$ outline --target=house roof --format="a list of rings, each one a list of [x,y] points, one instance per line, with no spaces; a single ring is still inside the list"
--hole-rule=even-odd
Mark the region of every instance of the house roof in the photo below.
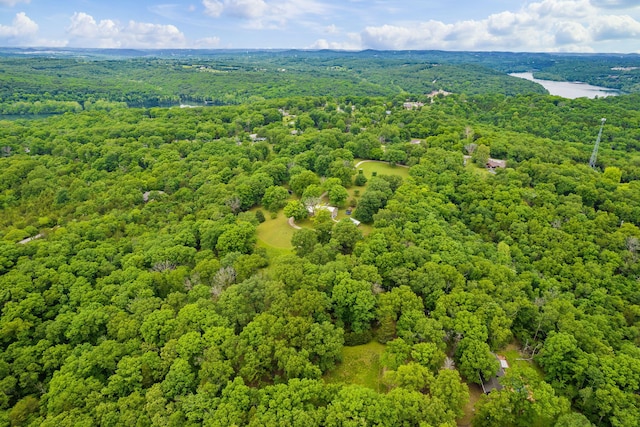
[[[500,366],[496,375],[489,378],[485,380],[481,374],[479,374],[483,391],[486,394],[490,393],[493,390],[500,390],[504,387],[499,383],[499,378],[505,376],[505,368],[508,368],[508,363],[504,357],[499,355],[493,354],[496,359],[500,362]]]
[[[506,168],[506,161],[497,159],[489,158],[487,161],[487,167],[492,168]]]

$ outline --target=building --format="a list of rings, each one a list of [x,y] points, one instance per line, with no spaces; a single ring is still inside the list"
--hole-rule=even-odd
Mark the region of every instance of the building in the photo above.
[[[420,102],[405,102],[403,105],[404,108],[408,110],[418,109],[424,106],[424,103]]]
[[[307,212],[308,210],[310,216],[314,216],[316,211],[322,210],[326,210],[330,212],[332,220],[333,219],[335,219],[338,213],[338,208],[336,207],[325,205],[317,205],[315,206],[307,206]]]
[[[495,358],[499,361],[500,365],[498,371],[496,375],[486,380],[480,374],[481,385],[484,393],[489,394],[493,390],[500,390],[504,387],[500,384],[499,379],[505,375],[505,369],[509,368],[508,362],[504,356],[493,354]]]
[[[486,167],[489,169],[494,170],[497,168],[506,168],[506,161],[497,159],[490,158],[487,160]]]

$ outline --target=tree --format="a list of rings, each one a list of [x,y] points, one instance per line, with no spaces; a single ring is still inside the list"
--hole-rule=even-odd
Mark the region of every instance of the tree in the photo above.
[[[352,221],[348,219],[343,219],[333,226],[330,242],[331,246],[345,254],[351,253],[355,247],[356,243],[363,239],[362,233]]]
[[[464,409],[470,398],[468,386],[462,381],[457,370],[447,369],[441,369],[430,387],[431,396],[437,398],[444,403],[456,419],[461,418],[464,414]]]
[[[272,212],[276,212],[281,209],[285,206],[289,197],[288,191],[284,187],[278,186],[273,186],[266,189],[263,197],[262,198],[262,203],[266,209]]]
[[[363,195],[358,202],[358,206],[354,214],[354,216],[362,222],[369,223],[373,221],[373,215],[377,213],[379,209],[385,206],[387,199],[386,195],[380,191],[372,190],[374,191],[368,189]]]
[[[576,367],[581,365],[580,359],[584,359],[587,356],[578,348],[578,344],[576,339],[573,335],[562,332],[552,332],[546,340],[542,349],[536,358],[545,371],[545,379],[553,383],[566,384],[570,384],[576,373]]]
[[[327,176],[336,178],[340,179],[344,187],[351,187],[352,183],[352,178],[355,173],[355,170],[353,166],[353,162],[350,160],[339,159],[332,162],[329,167],[327,172]]]
[[[401,387],[413,391],[425,392],[429,390],[434,381],[434,375],[430,372],[428,368],[414,362],[409,362],[398,367],[397,370],[390,370],[385,372],[384,377],[384,382],[391,387]]]
[[[317,175],[313,172],[308,170],[303,170],[303,171],[291,177],[289,183],[291,188],[296,195],[302,196],[307,187],[311,185],[320,185],[320,180]]]
[[[461,374],[465,377],[467,381],[481,384],[481,377],[485,382],[497,373],[499,366],[499,362],[490,351],[489,347],[486,343],[470,338],[463,338],[460,342],[456,351],[456,364]]]
[[[362,169],[360,169],[354,180],[354,184],[361,187],[365,185],[366,185],[367,181],[368,181],[366,177],[362,172],[363,172]]]
[[[376,299],[371,289],[371,285],[367,282],[344,277],[334,286],[331,295],[333,305],[335,314],[347,328],[356,333],[370,329],[370,323],[375,317]]]
[[[474,152],[473,150],[472,159],[474,163],[481,167],[485,167],[488,160],[490,156],[490,151],[489,147],[481,143]]]
[[[553,425],[561,414],[569,412],[569,403],[566,398],[556,396],[552,387],[540,379],[534,370],[527,366],[516,366],[509,368],[501,381],[504,387],[499,391],[493,391],[488,395],[483,396],[473,421],[474,427],[483,426],[508,425],[512,426]]]
[[[294,200],[296,201],[291,201],[286,205],[284,209],[284,213],[287,218],[291,218],[292,217],[296,220],[301,220],[307,217],[309,213],[306,207],[300,201]]]
[[[397,149],[391,149],[391,148],[386,150],[383,156],[383,160],[387,161],[393,166],[399,163],[403,163],[406,159],[407,155],[404,151]]]
[[[251,253],[256,240],[255,231],[255,226],[247,222],[239,222],[228,227],[220,236],[217,241],[216,248],[221,255],[225,255],[232,252],[238,252],[246,254]]]
[[[349,195],[346,189],[340,185],[332,186],[328,191],[329,199],[329,203],[336,206],[342,206],[345,202]]]
[[[331,214],[327,209],[322,209],[315,213],[313,220],[313,226],[317,234],[317,238],[319,243],[324,244],[328,243],[331,237],[332,231],[334,224]]]
[[[292,237],[291,242],[298,256],[303,257],[313,251],[314,247],[318,243],[317,232],[314,230],[303,228],[295,231]]]

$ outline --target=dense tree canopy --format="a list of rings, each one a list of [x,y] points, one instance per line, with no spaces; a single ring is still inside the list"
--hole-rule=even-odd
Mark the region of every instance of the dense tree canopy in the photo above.
[[[500,391],[492,392],[477,405],[473,425],[579,425],[634,426],[640,418],[640,263],[640,100],[637,95],[591,100],[568,100],[540,94],[459,93],[426,98],[418,80],[439,68],[410,64],[417,76],[403,75],[416,95],[381,92],[309,96],[293,76],[291,97],[249,100],[250,84],[232,98],[234,105],[191,108],[130,107],[147,104],[149,93],[110,98],[126,85],[116,78],[90,90],[110,94],[60,115],[0,122],[0,424],[7,425],[371,425],[452,425],[463,416],[471,386],[497,372],[496,354],[511,344],[525,361],[507,371]],[[383,343],[381,389],[325,381],[344,358],[344,346],[372,341]],[[34,87],[50,87],[52,100],[71,103],[87,69],[59,60],[14,60],[10,67],[56,67],[76,85],[43,76]],[[289,248],[271,246],[262,233],[267,225],[287,221],[285,214],[299,221]],[[359,159],[403,164],[405,174],[382,172],[352,185]],[[134,63],[89,63],[88,69],[137,69],[144,63],[152,69],[149,84],[163,72],[164,60],[139,60]],[[318,209],[309,220],[308,200],[355,206],[360,228],[341,211],[335,222],[328,210]],[[187,70],[203,85],[223,73],[222,65],[173,65],[168,72]],[[587,166],[601,117],[608,119],[596,168]],[[26,82],[2,102],[45,102],[27,95]],[[508,165],[491,172],[483,166],[489,154]],[[381,85],[385,64],[371,68],[371,85]],[[247,80],[268,86],[258,70],[243,69]],[[463,160],[470,144],[476,144],[476,162]],[[425,102],[422,108],[405,109],[406,100]],[[256,209],[273,212],[261,224]],[[10,69],[2,79],[22,79]]]

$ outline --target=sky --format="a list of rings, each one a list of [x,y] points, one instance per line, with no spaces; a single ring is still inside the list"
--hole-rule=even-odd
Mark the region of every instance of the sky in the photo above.
[[[550,52],[607,52],[640,53],[640,0],[196,0],[0,0],[0,47],[156,48],[284,49],[409,50],[429,49],[483,51]]]

